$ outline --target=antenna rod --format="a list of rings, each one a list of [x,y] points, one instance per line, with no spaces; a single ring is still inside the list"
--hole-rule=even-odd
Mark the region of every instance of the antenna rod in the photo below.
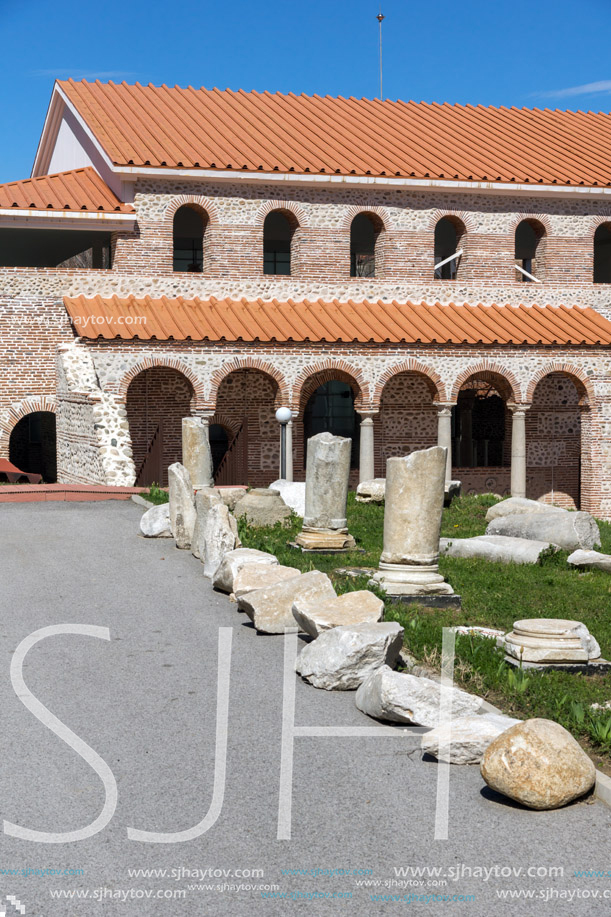
[[[380,4],[379,14],[375,17],[379,23],[379,67],[380,89],[380,98],[383,99],[383,79],[382,56],[382,22],[385,17],[382,13]]]

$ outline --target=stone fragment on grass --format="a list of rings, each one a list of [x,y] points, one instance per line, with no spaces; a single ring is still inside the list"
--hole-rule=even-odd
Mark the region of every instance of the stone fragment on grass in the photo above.
[[[323,632],[311,643],[305,646],[297,659],[296,670],[302,677],[316,687],[327,690],[355,690],[380,667],[393,665],[397,659],[403,642],[403,628],[396,622],[381,622],[339,626]]]
[[[229,509],[233,513],[237,504],[245,495],[247,491],[244,486],[236,486],[234,487],[229,486],[223,487],[215,488],[221,499]]]
[[[172,537],[169,510],[169,503],[158,505],[154,505],[143,514],[140,520],[140,533],[146,537]]]
[[[272,565],[278,565],[278,560],[273,554],[250,548],[239,547],[239,548],[226,552],[214,573],[213,580],[213,588],[229,593],[235,592],[235,578],[241,568],[247,564]]]
[[[188,472],[182,464],[174,463],[168,467],[169,501],[169,507],[171,530],[176,542],[176,546],[181,549],[190,549],[196,518],[196,513],[193,486]]]
[[[331,598],[323,602],[319,601],[313,603],[300,600],[295,601],[292,609],[295,619],[302,630],[314,638],[324,631],[337,626],[379,622],[383,618],[384,612],[384,602],[368,590],[359,590]]]
[[[549,542],[558,546],[563,550],[572,551],[581,548],[589,550],[600,545],[600,534],[596,520],[587,512],[570,512],[562,510],[553,510],[548,512],[517,514],[494,519],[486,528],[486,535],[501,535]]]
[[[286,505],[297,515],[303,518],[305,511],[305,482],[293,482],[280,479],[269,485],[269,489],[278,493]]]
[[[555,547],[548,542],[498,535],[484,535],[467,538],[440,538],[440,553],[453,557],[470,558],[479,558],[492,562],[526,564],[534,564],[538,562],[541,553]]]
[[[253,591],[276,585],[300,577],[302,572],[294,568],[278,564],[248,563],[241,567],[234,578],[234,591],[236,599]]]
[[[440,761],[453,764],[479,764],[487,747],[507,729],[519,723],[519,720],[500,714],[490,713],[453,718],[450,723],[445,723],[437,726],[422,737],[421,745],[423,752],[431,755]]]
[[[570,733],[559,724],[546,719],[534,718],[512,727],[503,733],[488,746],[481,761],[481,774],[487,784],[494,790],[530,808],[538,810],[554,809],[563,806],[587,793],[595,785],[596,771],[594,764]]]
[[[518,514],[544,513],[557,511],[560,512],[567,512],[563,508],[557,507],[535,500],[519,497],[509,497],[496,504],[489,508],[486,514],[486,521],[490,522],[495,519]]]
[[[358,484],[356,492],[356,501],[364,503],[384,503],[385,497],[385,492],[386,478],[379,478],[362,482]]]
[[[334,588],[328,576],[320,571],[314,570],[276,585],[250,592],[238,598],[238,607],[248,615],[259,632],[273,634],[283,634],[286,628],[293,628],[297,626],[292,613],[292,606],[295,601],[323,601],[336,595]]]
[[[237,519],[244,518],[254,527],[272,526],[288,518],[291,514],[291,510],[283,500],[279,493],[265,488],[256,488],[245,494],[236,504],[234,512]]]
[[[377,671],[361,685],[356,696],[356,705],[363,712],[378,719],[430,727],[439,726],[440,708],[441,684],[428,678],[393,671],[386,666]],[[451,715],[453,719],[476,714],[483,702],[482,698],[453,687],[446,688],[451,694]]]
[[[611,573],[611,555],[604,554],[593,550],[582,550],[580,549],[575,551],[568,557],[567,562],[571,566],[596,569]]]

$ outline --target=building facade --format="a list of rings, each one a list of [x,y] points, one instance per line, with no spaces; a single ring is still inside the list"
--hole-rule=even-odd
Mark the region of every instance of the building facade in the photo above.
[[[605,144],[611,116],[562,112],[553,113],[162,88],[69,82],[56,83],[31,179],[0,187],[0,456],[51,481],[122,484],[163,482],[166,465],[180,459],[181,418],[191,413],[207,419],[219,481],[265,485],[279,476],[278,406],[291,408],[289,474],[303,479],[305,439],[323,428],[353,438],[353,481],[384,475],[386,459],[441,442],[452,454],[448,475],[461,480],[464,492],[509,492],[581,508],[611,520],[611,159]]]

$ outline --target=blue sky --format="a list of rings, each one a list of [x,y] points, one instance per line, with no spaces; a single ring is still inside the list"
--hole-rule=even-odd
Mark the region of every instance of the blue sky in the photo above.
[[[281,0],[214,2],[207,0],[104,0],[100,3],[83,0],[0,0],[2,92],[0,98],[0,182],[29,177],[54,78],[94,78],[213,87],[373,97],[379,95],[377,3],[369,0]],[[384,96],[389,98],[609,111],[611,107],[611,65],[608,32],[609,0],[512,0],[478,0],[422,2],[415,0],[384,0]]]

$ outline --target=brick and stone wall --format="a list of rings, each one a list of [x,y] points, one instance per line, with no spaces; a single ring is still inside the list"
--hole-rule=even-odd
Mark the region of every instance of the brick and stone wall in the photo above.
[[[0,456],[7,457],[10,432],[29,411],[57,410],[58,466],[63,480],[129,483],[145,449],[141,371],[157,366],[169,401],[171,371],[182,373],[177,409],[205,413],[231,431],[248,411],[254,483],[266,483],[277,475],[278,430],[272,415],[276,406],[289,403],[295,414],[295,471],[302,469],[304,392],[314,377],[352,380],[356,411],[371,411],[375,421],[376,473],[382,474],[386,457],[436,441],[435,402],[455,403],[459,390],[471,373],[490,370],[506,378],[510,400],[533,405],[527,415],[528,485],[533,496],[554,496],[570,505],[578,500],[611,519],[611,357],[608,350],[592,348],[498,348],[367,345],[265,345],[120,342],[77,344],[62,302],[63,295],[129,295],[361,300],[563,304],[588,305],[611,318],[611,286],[592,283],[593,236],[597,226],[611,219],[611,205],[593,197],[567,198],[488,194],[393,190],[256,186],[243,181],[194,183],[146,180],[136,184],[137,230],[113,236],[113,270],[0,269]],[[187,202],[206,209],[205,274],[179,274],[172,272],[172,221],[176,209]],[[262,274],[264,216],[275,209],[287,210],[295,221],[293,277],[270,277]],[[363,210],[381,221],[376,278],[349,278],[350,221]],[[447,214],[462,223],[464,255],[455,282],[433,280],[434,225]],[[514,229],[523,218],[539,220],[547,234],[536,265],[542,284],[522,284],[514,267]],[[505,492],[508,469],[463,469],[467,486]],[[179,428],[168,434],[168,455],[176,456]],[[558,369],[570,375],[575,392],[562,388],[568,376],[549,378]],[[56,349],[67,344],[58,361],[63,368],[56,374]],[[246,403],[233,393],[248,390]],[[504,444],[510,446],[510,415]],[[398,376],[419,371],[423,376]]]

